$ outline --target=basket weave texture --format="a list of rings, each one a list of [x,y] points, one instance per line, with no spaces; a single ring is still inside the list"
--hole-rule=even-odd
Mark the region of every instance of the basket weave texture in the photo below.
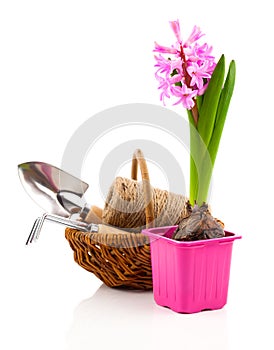
[[[110,189],[103,213],[103,222],[107,224],[125,229],[123,233],[112,233],[110,225],[106,233],[83,232],[66,227],[65,236],[74,252],[74,259],[79,265],[96,276],[108,286],[130,289],[152,290],[152,277],[149,238],[141,233],[142,228],[147,227],[162,226],[178,224],[182,219],[190,215],[187,199],[183,196],[152,188],[150,182],[146,161],[141,150],[137,150],[133,153],[131,179],[117,177]],[[137,182],[138,165],[140,168],[143,182]]]

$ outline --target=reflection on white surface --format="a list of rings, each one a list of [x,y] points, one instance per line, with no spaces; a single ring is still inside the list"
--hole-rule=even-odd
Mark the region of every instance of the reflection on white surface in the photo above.
[[[112,289],[102,285],[92,297],[83,301],[76,307],[73,318],[73,322],[67,337],[67,350],[75,350],[93,348],[94,346],[103,349],[171,349],[171,345],[185,349],[220,349],[224,350],[228,349],[226,310],[206,311],[195,314],[179,314],[155,304],[152,292],[142,292],[128,291]]]

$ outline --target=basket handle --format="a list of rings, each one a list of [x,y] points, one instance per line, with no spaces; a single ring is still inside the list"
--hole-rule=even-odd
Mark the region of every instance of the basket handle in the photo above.
[[[146,228],[150,228],[153,227],[154,215],[154,209],[152,193],[149,176],[149,174],[146,161],[144,157],[143,153],[140,149],[136,149],[133,155],[131,171],[131,177],[133,180],[137,180],[138,168],[138,164],[140,169],[141,173],[144,192],[144,197],[145,203],[148,203],[145,209],[146,221]]]

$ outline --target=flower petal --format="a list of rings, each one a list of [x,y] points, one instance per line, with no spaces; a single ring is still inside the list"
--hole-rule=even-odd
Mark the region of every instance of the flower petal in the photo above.
[[[173,31],[176,37],[178,43],[181,44],[182,42],[180,28],[179,20],[178,19],[175,21],[170,21],[170,24]]]
[[[155,47],[153,51],[154,52],[164,53],[177,54],[178,52],[179,51],[175,48],[171,47],[167,47],[160,45],[156,42],[155,43]]]
[[[198,40],[204,35],[201,31],[199,27],[195,26],[194,27],[188,39],[184,44],[184,48],[185,47],[189,46]]]

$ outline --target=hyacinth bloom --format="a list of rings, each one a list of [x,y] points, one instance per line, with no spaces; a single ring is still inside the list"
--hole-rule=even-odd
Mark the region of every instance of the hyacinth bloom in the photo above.
[[[193,108],[195,104],[195,96],[203,94],[214,69],[216,65],[214,57],[211,54],[212,48],[205,44],[199,44],[199,40],[203,35],[199,27],[195,26],[186,42],[182,41],[179,20],[170,22],[171,27],[175,35],[176,39],[175,44],[170,47],[163,46],[155,43],[154,52],[159,53],[155,58],[156,62],[155,66],[157,69],[155,74],[156,78],[159,82],[159,88],[161,91],[160,97],[165,105],[165,98],[176,97],[175,104],[183,103],[181,104],[189,110]]]
[[[188,39],[184,41],[181,35],[180,24],[178,20],[169,22],[172,30],[173,30],[176,40],[174,44],[169,47],[160,45],[156,42],[154,48],[156,64],[155,63],[156,71],[155,76],[159,83],[160,99],[164,104],[166,99],[175,98],[174,104],[182,104],[187,111],[189,120],[190,130],[190,204],[196,204],[201,205],[206,202],[214,165],[228,109],[233,92],[235,80],[235,62],[231,60],[226,79],[225,78],[225,58],[223,54],[216,65],[215,59],[212,55],[212,47],[205,43],[201,44],[200,40],[203,34],[198,26],[194,27]]]

